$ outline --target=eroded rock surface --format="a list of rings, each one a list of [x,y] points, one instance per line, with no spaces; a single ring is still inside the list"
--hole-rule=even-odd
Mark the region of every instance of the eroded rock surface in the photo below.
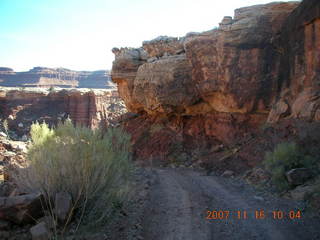
[[[7,120],[9,130],[14,132],[21,137],[29,132],[31,124],[36,121],[45,121],[50,124],[54,124],[68,117],[76,124],[85,126],[95,128],[101,125],[109,124],[113,124],[113,120],[126,111],[124,104],[118,96],[117,91],[88,91],[68,90],[53,91],[49,92],[44,90],[30,89],[21,90],[19,89],[6,89],[4,88],[0,90],[0,118],[2,121]]]
[[[250,139],[250,134],[262,126],[266,121],[276,122],[284,118],[302,118],[310,120],[320,120],[319,100],[319,62],[318,26],[320,2],[312,0],[306,0],[302,2],[279,2],[236,9],[234,17],[224,17],[217,29],[201,33],[190,33],[181,38],[177,38],[161,36],[153,40],[144,42],[141,49],[117,49],[112,71],[112,79],[117,83],[120,95],[124,100],[129,110],[139,115],[124,121],[124,125],[132,135],[138,158],[164,158],[177,149],[182,153],[191,148],[209,156],[215,146],[223,144],[230,145],[238,139]],[[148,137],[148,142],[142,139]]]
[[[285,115],[289,115],[294,118],[319,121],[320,111],[319,101],[320,79],[320,57],[319,53],[320,49],[320,2],[316,0],[304,0],[290,15],[286,20],[282,29],[278,45],[278,49],[281,53],[280,57],[278,62],[279,66],[277,78],[277,101],[276,106],[279,106],[280,102],[285,102],[287,107],[280,109],[276,107],[271,110],[268,122],[276,122],[286,111]]]

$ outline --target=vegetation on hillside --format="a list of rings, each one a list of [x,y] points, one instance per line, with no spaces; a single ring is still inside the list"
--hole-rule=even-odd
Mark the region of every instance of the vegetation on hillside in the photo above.
[[[313,169],[316,165],[316,158],[305,154],[303,150],[295,143],[291,142],[285,142],[278,144],[275,148],[273,152],[267,152],[265,157],[264,164],[266,168],[271,174],[271,179],[273,183],[277,186],[278,190],[286,190],[290,188],[290,186],[285,177],[285,173],[291,169],[298,168],[306,168]]]

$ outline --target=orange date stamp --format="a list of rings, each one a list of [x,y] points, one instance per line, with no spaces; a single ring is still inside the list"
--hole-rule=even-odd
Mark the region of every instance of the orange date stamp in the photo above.
[[[253,219],[262,220],[267,218],[271,218],[275,220],[288,219],[294,220],[296,219],[300,219],[302,218],[302,214],[300,210],[295,210],[287,211],[276,210],[267,212],[264,210],[261,209],[253,211],[240,210],[236,211],[222,210],[217,210],[207,211],[206,219],[209,220],[220,220],[235,219],[244,220],[249,218]]]

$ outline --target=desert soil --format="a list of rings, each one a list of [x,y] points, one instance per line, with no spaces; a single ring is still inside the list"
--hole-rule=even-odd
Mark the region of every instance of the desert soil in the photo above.
[[[306,239],[320,239],[320,219],[314,214],[306,213],[302,210],[300,218],[290,219],[288,215],[290,211],[297,213],[299,209],[303,208],[302,204],[297,202],[278,198],[268,193],[264,193],[256,190],[239,179],[226,178],[218,176],[207,176],[204,172],[186,169],[153,169],[151,174],[152,178],[150,185],[148,197],[142,214],[141,235],[138,239],[153,240],[188,240],[195,239],[199,240],[224,239],[235,239],[239,240],[244,239],[288,239],[292,240],[297,239],[301,240]],[[208,211],[229,211],[229,216],[223,215],[219,215],[224,219],[207,219]],[[285,214],[283,219],[273,219],[273,211],[281,211]],[[264,210],[265,218],[256,220],[255,211]],[[244,210],[247,214],[247,218],[243,220]],[[238,210],[241,214],[241,219],[238,219]]]

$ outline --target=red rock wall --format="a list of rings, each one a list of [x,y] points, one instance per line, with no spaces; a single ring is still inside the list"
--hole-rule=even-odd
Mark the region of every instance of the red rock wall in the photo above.
[[[319,121],[320,119],[320,96],[319,92],[320,88],[320,1],[314,0],[305,0],[292,13],[285,21],[279,40],[277,43],[281,55],[279,59],[279,66],[277,78],[277,100],[272,109],[269,116],[269,122],[276,122],[280,119],[286,117],[296,118]]]
[[[117,49],[112,71],[112,78],[118,85],[119,93],[130,111],[139,114],[124,121],[124,125],[133,136],[137,158],[159,157],[163,159],[169,157],[172,147],[180,144],[181,152],[198,148],[208,152],[217,145],[225,144],[232,145],[239,139],[244,139],[267,121],[274,122],[286,117],[297,118],[305,117],[311,120],[319,120],[320,112],[319,78],[320,74],[319,12],[320,0],[304,0],[301,4],[297,2],[273,3],[236,9],[234,18],[225,17],[217,29],[201,33],[191,33],[182,38],[160,37],[143,43],[143,48],[135,49],[127,48]]]
[[[32,122],[39,121],[45,121],[50,124],[56,124],[59,120],[67,118],[69,116],[76,125],[81,125],[93,128],[97,127],[101,124],[105,124],[110,115],[107,107],[113,99],[118,97],[113,97],[111,92],[107,92],[96,94],[93,92],[81,92],[73,90],[69,91],[64,90],[57,92],[34,92],[15,90],[10,91],[0,91],[0,116],[2,120],[7,119],[9,123],[9,128],[18,134],[21,135],[28,133]],[[19,123],[23,123],[23,127],[18,127]]]

